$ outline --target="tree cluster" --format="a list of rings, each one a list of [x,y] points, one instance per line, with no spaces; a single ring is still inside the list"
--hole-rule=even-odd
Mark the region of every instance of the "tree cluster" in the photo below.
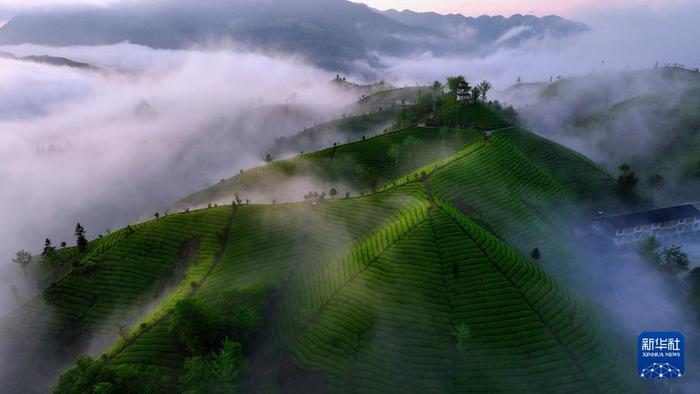
[[[127,366],[115,366],[107,363],[105,358],[95,360],[86,356],[78,358],[76,367],[63,374],[54,392],[59,394],[88,393],[174,393],[181,392],[195,394],[226,394],[240,392],[241,384],[248,368],[243,351],[255,331],[260,327],[262,319],[260,313],[267,305],[267,290],[261,285],[256,284],[243,288],[233,288],[222,293],[220,297],[212,301],[190,298],[179,301],[174,308],[171,331],[183,345],[187,353],[182,372],[177,379],[154,368]]]
[[[689,266],[689,262],[688,255],[684,252],[680,246],[674,245],[667,247],[663,247],[655,236],[651,236],[637,245],[637,251],[640,256],[663,270],[672,272],[687,271]]]
[[[472,87],[465,77],[462,75],[451,77],[447,77],[447,85],[451,93],[454,95],[460,90],[467,92],[470,96],[472,103],[475,103],[480,100],[486,102],[487,100],[488,93],[492,88],[492,84],[485,80]]]
[[[618,194],[623,201],[629,203],[635,203],[638,201],[638,197],[636,188],[639,182],[639,179],[628,163],[622,163],[619,168],[620,173],[617,180],[617,186]]]

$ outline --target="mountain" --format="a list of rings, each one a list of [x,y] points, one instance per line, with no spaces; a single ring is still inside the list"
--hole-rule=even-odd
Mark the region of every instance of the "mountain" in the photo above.
[[[290,53],[304,56],[319,65],[330,70],[347,71],[352,68],[352,63],[359,60],[374,65],[380,64],[376,54],[392,56],[407,56],[428,51],[436,54],[472,52],[481,48],[491,48],[495,45],[515,45],[525,39],[549,34],[558,37],[577,33],[584,30],[584,26],[555,17],[538,18],[529,16],[467,18],[463,16],[389,12],[383,13],[377,12],[364,5],[342,0],[278,0],[259,2],[248,0],[204,0],[195,6],[184,0],[170,0],[149,5],[139,5],[132,3],[117,3],[107,8],[84,8],[22,15],[13,19],[0,29],[0,45],[27,43],[64,46],[71,45],[104,45],[127,41],[156,48],[185,48],[190,46],[231,41],[244,46],[276,53]],[[477,32],[468,38],[464,35],[473,31]]]
[[[98,68],[90,64],[73,61],[73,60],[61,57],[57,57],[45,55],[36,55],[21,57],[16,56],[8,53],[0,52],[0,58],[12,59],[13,60],[26,61],[57,66],[64,66],[87,70],[98,70]]]
[[[10,20],[0,31],[0,44],[32,43],[50,45],[94,45],[113,44],[125,41],[157,48],[178,48],[230,40],[245,46],[259,48],[272,52],[283,52],[303,55],[326,68],[344,70],[347,62],[359,59],[369,59],[371,50],[399,57],[443,38],[439,33],[423,28],[409,27],[377,13],[365,6],[342,0],[241,1],[219,0],[206,0],[193,5],[183,0],[173,0],[150,5],[119,3],[108,8],[75,9],[49,13],[23,15]]]
[[[602,163],[612,172],[616,173],[619,165],[623,163],[630,164],[641,179],[638,190],[652,199],[660,206],[697,200],[696,185],[700,184],[700,161],[697,153],[700,147],[700,71],[676,66],[667,66],[644,70],[614,71],[561,79],[551,83],[521,83],[496,94],[500,99],[516,106],[528,127],[558,142],[584,152],[598,162]]]
[[[212,381],[206,370],[222,365],[218,355],[233,352],[248,363],[229,364],[227,376],[245,392],[546,392],[639,392],[638,379],[627,373],[624,361],[633,354],[596,313],[542,267],[572,267],[578,263],[567,248],[573,235],[566,219],[589,193],[612,189],[613,179],[583,156],[507,123],[487,103],[459,104],[448,102],[430,120],[430,126],[417,125],[243,172],[189,200],[211,201],[240,194],[241,202],[202,209],[173,212],[93,240],[82,255],[74,247],[57,251],[63,265],[69,267],[39,297],[0,320],[4,337],[14,339],[0,350],[23,352],[1,376],[7,392],[45,391],[55,381],[39,383],[35,376],[54,377],[80,353],[103,354],[96,360],[80,358],[77,367],[64,374],[56,392],[94,392],[94,386],[120,392],[146,392],[156,384],[157,392],[181,392],[196,385],[202,393]],[[290,188],[290,182],[321,192],[307,181],[315,175],[341,191],[341,195],[308,196],[304,202],[267,204],[264,199]],[[543,254],[537,263],[526,257],[535,245]],[[218,338],[237,342],[233,350],[219,343]],[[345,197],[343,185],[363,191]],[[397,157],[386,154],[399,145]],[[375,175],[384,186],[371,185]]]
[[[460,14],[454,14],[444,15],[432,12],[421,13],[405,10],[400,12],[392,9],[380,13],[406,25],[433,29],[462,43],[476,47],[511,46],[516,46],[527,40],[540,39],[546,37],[561,38],[581,33],[589,29],[585,24],[575,22],[556,16],[546,16],[541,18],[530,15],[523,15],[517,14],[510,17],[492,16],[467,17]]]

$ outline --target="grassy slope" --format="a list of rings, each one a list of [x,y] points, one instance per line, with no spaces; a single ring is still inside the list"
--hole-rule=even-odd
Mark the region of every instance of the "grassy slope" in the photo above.
[[[449,205],[432,208],[420,181],[360,199],[341,200],[315,206],[300,204],[240,207],[235,215],[227,249],[222,258],[196,295],[212,300],[225,288],[262,280],[277,290],[278,303],[256,351],[261,352],[261,385],[280,383],[274,372],[279,355],[288,349],[299,367],[326,372],[334,385],[354,391],[470,392],[523,390],[592,391],[613,387],[623,390],[626,384],[619,380],[617,361],[606,352],[610,344],[588,311],[532,264]],[[168,332],[166,319],[115,355],[111,362],[176,368],[180,359],[177,345]],[[462,354],[457,349],[455,330],[464,323],[469,331]]]
[[[224,207],[176,215],[137,227],[135,232],[92,256],[97,268],[90,279],[74,272],[55,286],[54,294],[95,292],[101,295],[96,303],[61,298],[53,307],[74,316],[64,320],[98,324],[116,310],[126,309],[152,296],[156,281],[177,263],[183,242],[197,236],[201,245],[195,262],[176,290],[147,318],[148,324],[134,329],[128,341],[118,341],[107,354],[111,363],[159,366],[167,374],[180,370],[183,354],[168,328],[170,306],[176,298],[193,295],[213,300],[226,288],[261,281],[276,290],[273,304],[251,360],[257,388],[287,383],[277,372],[287,350],[298,367],[323,373],[336,389],[348,391],[474,392],[539,390],[581,392],[628,389],[607,338],[589,311],[533,264],[517,255],[537,244],[546,255],[566,263],[566,254],[557,234],[565,229],[565,215],[580,197],[605,174],[590,163],[548,141],[512,129],[494,134],[488,143],[478,141],[432,168],[425,182],[415,181],[364,197],[312,205],[296,203],[261,206]],[[329,169],[344,156],[385,170],[387,147],[413,133],[436,136],[436,130],[413,129],[346,146],[321,152],[296,159],[321,167],[304,169],[329,176]],[[253,170],[233,179],[248,188],[255,181],[267,182],[275,165]],[[386,170],[385,177],[399,177],[418,164]],[[21,310],[30,326],[39,312],[30,305]],[[455,199],[470,207],[466,214],[453,206]],[[568,171],[582,171],[579,183]],[[496,237],[494,233],[514,245],[515,250]],[[200,285],[193,290],[188,284],[195,279]],[[479,136],[473,133],[457,147]],[[140,278],[142,266],[150,274]],[[46,339],[56,341],[53,332]]]
[[[600,389],[589,376],[606,376],[606,384],[625,386],[615,375],[614,359],[601,359],[601,350],[607,345],[594,320],[571,296],[556,286],[536,283],[552,283],[540,270],[516,256],[510,248],[446,203],[444,209],[422,208],[410,224],[402,223],[378,241],[361,243],[349,257],[336,258],[324,271],[324,250],[342,255],[340,244],[323,249],[338,231],[327,225],[358,210],[344,208],[345,201],[320,206],[338,206],[335,214],[327,217],[315,238],[297,234],[296,241],[319,253],[293,258],[294,241],[282,241],[283,251],[268,251],[281,259],[306,262],[314,268],[287,279],[280,291],[285,304],[278,309],[265,341],[265,352],[271,355],[290,348],[297,364],[307,369],[326,371],[336,383],[345,382],[360,390],[393,391],[401,387],[411,390],[508,391],[532,388],[583,391]],[[556,232],[565,229],[563,214],[577,199],[586,197],[585,190],[610,182],[602,170],[569,150],[518,129],[495,133],[489,146],[478,142],[433,172],[428,183],[440,201],[460,198],[477,207],[477,218],[502,235],[524,250],[536,241],[545,254],[566,258]],[[254,271],[247,260],[242,274],[233,275],[243,283],[285,271],[281,269]],[[472,333],[462,354],[456,351],[454,330],[464,322]],[[509,263],[529,273],[511,279]],[[488,368],[491,363],[506,366],[494,375]],[[488,353],[494,359],[486,363],[472,361]],[[361,206],[372,205],[367,198],[349,200]],[[522,287],[521,280],[529,275],[539,278]],[[304,216],[309,228],[315,228],[313,215]],[[577,170],[581,176],[574,178],[568,172]],[[545,287],[558,295],[537,291]],[[276,233],[263,239],[276,239],[282,235]],[[258,231],[275,232],[265,225]],[[266,251],[260,255],[261,260],[270,258]],[[416,188],[416,181],[403,187]],[[331,299],[316,296],[331,293]],[[500,296],[486,296],[490,290]],[[290,209],[286,205],[272,210]],[[388,189],[393,194],[402,189]],[[512,331],[513,326],[526,329]]]
[[[380,184],[393,180],[407,173],[441,159],[469,144],[483,134],[472,130],[492,130],[510,126],[504,119],[482,103],[474,105],[459,105],[444,109],[443,113],[427,122],[429,127],[414,127],[385,134],[364,140],[298,156],[294,158],[251,169],[187,197],[175,204],[174,208],[180,208],[206,205],[213,202],[226,202],[232,200],[234,193],[239,193],[243,199],[248,198],[263,199],[263,202],[297,200],[311,188],[319,192],[335,187],[342,196],[346,191],[354,194],[371,191],[370,182],[373,178]],[[389,150],[392,145],[400,146],[400,155],[396,161],[389,157]],[[404,143],[409,136],[416,138],[416,143],[408,147]],[[451,128],[446,137],[440,136],[439,127]],[[365,168],[364,175],[358,172],[358,164]],[[294,190],[296,194],[290,195],[290,190]]]
[[[487,104],[480,102],[473,104],[456,103],[456,102],[442,108],[440,113],[432,119],[428,120],[427,125],[435,127],[466,127],[478,130],[493,130],[512,126],[504,118],[489,108]]]
[[[407,103],[414,102],[422,95],[434,93],[430,87],[402,87],[404,88],[399,88],[381,91],[363,98],[357,103],[353,107],[360,111],[377,110],[381,107],[384,109],[400,105],[403,102]]]
[[[412,170],[439,159],[468,144],[482,135],[478,132],[460,129],[451,129],[446,138],[442,138],[436,129],[414,127],[357,142],[302,155],[294,158],[251,169],[225,181],[187,197],[178,203],[178,207],[205,205],[213,201],[230,201],[236,191],[244,199],[251,195],[265,195],[265,202],[270,202],[273,198],[279,201],[290,200],[299,200],[309,190],[302,187],[295,196],[285,196],[288,187],[279,187],[283,184],[288,185],[296,182],[322,185],[324,190],[314,189],[319,192],[335,187],[342,196],[347,190],[354,194],[370,191],[369,180],[375,176],[380,184],[395,179]],[[387,155],[392,144],[399,145],[401,153],[396,163]],[[410,147],[403,145],[408,136],[416,138],[416,144]],[[359,175],[357,169],[358,165],[363,166],[371,176]]]
[[[87,350],[90,342],[105,338],[112,341],[119,325],[133,323],[133,310],[150,303],[172,303],[176,298],[188,296],[187,282],[201,278],[213,263],[214,256],[221,247],[220,237],[225,233],[229,224],[230,207],[187,214],[172,215],[165,218],[119,231],[91,243],[89,252],[81,260],[81,268],[75,269],[49,287],[43,295],[4,318],[0,323],[5,330],[12,329],[8,336],[16,339],[14,346],[21,347],[23,354],[34,355],[27,362],[36,363],[37,367],[29,368],[25,365],[17,365],[19,371],[7,381],[29,379],[24,373],[53,375],[57,372],[53,368]],[[184,242],[197,238],[197,247],[186,271],[177,277],[176,268]],[[181,283],[181,288],[166,287],[169,278],[173,278],[174,286]]]
[[[569,131],[583,141],[597,141],[599,151],[604,152],[607,157],[630,163],[642,180],[639,188],[659,205],[676,204],[697,199],[697,195],[691,186],[700,183],[700,159],[697,154],[700,149],[700,88],[670,94],[656,94],[625,101],[606,110],[578,120],[571,126]],[[667,180],[663,188],[650,188],[645,181],[651,174],[660,174]],[[628,137],[631,129],[642,134],[639,141],[633,141]]]
[[[325,148],[335,143],[343,143],[349,140],[357,140],[363,137],[371,137],[376,134],[382,132],[392,124],[398,112],[394,110],[383,111],[340,119],[319,125],[305,130],[292,136],[278,139],[271,149],[271,153],[276,156],[281,153],[294,152],[308,152]]]
[[[651,124],[653,128],[663,129],[664,137],[658,145],[660,149],[646,151],[652,153],[652,157],[647,157],[644,166],[661,172],[669,178],[681,178],[687,175],[688,171],[698,164],[697,152],[700,145],[700,138],[697,133],[700,128],[700,89],[695,88],[684,92],[676,97],[670,97],[662,95],[651,95],[628,100],[618,104],[606,110],[578,120],[572,127],[572,132],[577,133],[583,138],[592,135],[596,138],[604,139],[614,132],[621,133],[620,125],[624,119],[632,119],[641,112],[646,124]]]

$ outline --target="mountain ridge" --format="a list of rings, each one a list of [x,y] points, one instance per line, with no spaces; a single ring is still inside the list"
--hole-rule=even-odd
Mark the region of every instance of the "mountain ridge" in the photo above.
[[[449,22],[457,16],[441,16],[437,29],[429,23],[414,20],[426,17],[416,13],[405,19],[406,14],[376,11],[365,5],[342,0],[325,1],[317,0],[301,0],[254,3],[247,1],[207,0],[194,7],[181,0],[173,0],[148,6],[140,6],[118,3],[107,8],[83,8],[41,13],[19,15],[0,28],[0,45],[28,43],[60,46],[83,45],[106,45],[128,42],[161,49],[179,49],[230,41],[249,47],[266,51],[298,54],[329,70],[349,71],[354,61],[364,61],[372,65],[380,65],[379,56],[405,57],[416,53],[429,52],[439,55],[472,52],[502,45],[516,45],[523,39],[543,36],[544,32],[559,32],[561,37],[580,32],[577,23],[560,18],[554,23],[546,19],[529,16],[484,19],[476,18],[477,24],[463,25],[466,18],[460,22]],[[470,41],[461,36],[459,28],[477,29],[476,41]],[[515,27],[525,29],[514,37],[502,37]]]

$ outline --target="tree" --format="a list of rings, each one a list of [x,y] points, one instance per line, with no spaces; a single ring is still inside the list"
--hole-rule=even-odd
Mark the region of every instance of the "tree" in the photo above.
[[[156,220],[160,218],[160,215],[157,211],[154,215],[154,216]]]
[[[87,251],[88,243],[87,239],[85,235],[85,230],[83,226],[79,223],[77,223],[75,230],[75,235],[78,249],[80,253],[83,253]]]
[[[113,375],[106,370],[104,364],[87,356],[80,356],[76,361],[76,367],[61,375],[58,385],[54,390],[54,393],[74,393],[81,392],[86,393],[91,392],[95,392],[95,385],[101,382],[106,382],[113,379]]]
[[[180,339],[186,346],[190,354],[197,356],[207,355],[219,346],[222,340],[222,334],[223,320],[222,316],[207,303],[200,299],[189,298],[178,301],[175,305],[171,329],[178,333]]]
[[[267,164],[271,164],[273,161],[273,157],[271,153],[267,153],[264,159],[264,160]]]
[[[521,77],[517,77],[516,83],[519,84],[523,81],[522,80]]]
[[[540,250],[536,247],[531,253],[531,258],[536,261],[540,259],[541,258],[541,254]]]
[[[486,101],[488,92],[492,89],[492,85],[487,81],[482,81],[478,86],[479,89],[481,93],[481,97],[483,101]]]
[[[331,188],[329,192],[329,197],[330,195],[331,199],[335,199],[338,193],[336,189],[335,188]]]
[[[389,149],[387,156],[388,156],[390,160],[391,158],[392,166],[396,167],[398,163],[398,159],[400,155],[400,149],[399,145],[395,144],[392,144]]]
[[[471,89],[471,98],[472,104],[476,104],[481,96],[481,91],[479,87],[478,86]]]
[[[33,261],[33,257],[31,253],[25,250],[21,250],[17,252],[16,251],[16,256],[11,260],[15,263],[16,263],[21,266],[26,275],[27,271],[26,270],[28,265]]]
[[[226,340],[223,345],[220,352],[214,357],[213,374],[216,379],[216,388],[228,393],[233,393],[238,391],[239,385],[247,370],[247,364],[243,356],[241,344],[237,342]]]
[[[45,243],[41,256],[45,257],[50,259],[54,257],[56,252],[56,248],[53,245],[50,239],[46,238]]]
[[[186,359],[184,367],[184,371],[180,378],[181,392],[203,394],[234,393],[239,392],[239,387],[241,382],[247,371],[248,367],[243,355],[240,343],[230,340],[226,340],[223,344],[222,348],[214,355],[210,357],[197,357]]]
[[[128,326],[124,324],[120,324],[117,326],[119,335],[124,341],[128,341],[130,339],[129,330]]]
[[[168,377],[163,375],[161,370],[155,367],[143,367],[139,368],[133,365],[124,365],[116,366],[108,365],[104,360],[95,360],[86,356],[81,356],[76,361],[76,367],[62,374],[56,387],[53,392],[57,394],[89,393],[100,394],[127,393],[155,393],[176,392],[175,382]]]
[[[62,243],[61,241],[60,247],[62,248],[66,248],[67,244],[64,240]]]
[[[647,261],[654,264],[660,264],[660,259],[659,252],[661,245],[658,240],[655,236],[651,236],[646,239],[638,244],[636,249],[639,255]]]
[[[443,92],[444,90],[444,86],[441,82],[436,80],[437,81],[434,81],[431,87],[432,90],[437,94],[439,94]]]
[[[461,76],[449,77],[447,79],[447,85],[449,89],[452,93],[456,93],[462,86],[468,86],[468,84],[464,76],[460,75]]]
[[[689,266],[689,262],[688,255],[682,250],[680,246],[673,245],[673,246],[666,248],[661,252],[661,256],[662,264],[667,267],[673,270],[680,270],[687,271]]]
[[[618,178],[618,191],[622,199],[628,202],[634,202],[636,199],[636,187],[639,181],[639,180],[629,164],[623,162],[619,168],[620,174]]]

